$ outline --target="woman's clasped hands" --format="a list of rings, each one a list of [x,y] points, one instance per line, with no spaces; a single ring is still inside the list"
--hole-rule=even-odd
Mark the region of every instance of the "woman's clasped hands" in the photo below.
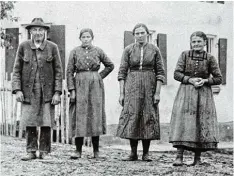
[[[200,78],[194,77],[196,78],[189,78],[188,82],[193,85],[194,85],[195,88],[198,88],[203,86],[204,84],[205,83],[209,81],[206,79]]]

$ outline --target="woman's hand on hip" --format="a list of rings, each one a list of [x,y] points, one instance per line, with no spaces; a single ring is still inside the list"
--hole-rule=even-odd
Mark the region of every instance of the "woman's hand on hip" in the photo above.
[[[72,90],[70,94],[70,102],[73,103],[75,102],[76,97],[75,90]]]
[[[160,94],[155,94],[153,98],[153,102],[155,105],[159,105],[158,104],[160,101]]]
[[[121,93],[119,99],[119,103],[122,107],[124,104],[124,95],[122,94]]]
[[[21,102],[25,101],[24,100],[24,96],[22,91],[17,91],[16,94],[16,101]]]

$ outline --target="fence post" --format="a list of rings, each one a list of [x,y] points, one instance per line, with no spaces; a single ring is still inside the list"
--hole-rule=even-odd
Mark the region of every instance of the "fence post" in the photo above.
[[[2,116],[2,121],[3,135],[6,135],[5,120],[6,116],[5,101],[5,75],[3,71],[3,76],[2,80],[3,78],[2,84],[3,82],[2,87],[2,107],[3,111]]]
[[[53,140],[53,133],[54,131],[53,126],[52,124],[51,133],[51,142],[55,142]],[[52,121],[54,120],[53,118]],[[53,124],[54,124],[54,123],[53,122]]]
[[[66,104],[66,109],[65,107],[66,113],[66,143],[69,144],[70,143],[69,139],[70,141],[70,125],[69,110],[69,101],[68,92],[67,90],[65,94]]]
[[[1,127],[0,131],[1,129],[1,135],[3,135],[3,106],[2,108],[3,104],[2,93],[2,86],[1,89],[0,94],[1,106],[0,104],[1,108],[1,120],[0,129]]]
[[[56,127],[56,143],[59,143],[59,125],[60,127],[59,122],[59,105],[56,105],[55,108],[55,113]]]
[[[17,109],[18,111],[16,112],[19,112],[19,138],[22,138],[23,134],[23,130],[22,121],[22,103],[19,103],[19,107],[18,105],[19,109]]]
[[[1,82],[1,104],[2,114],[1,125],[1,129],[2,135],[5,135],[5,125],[4,127],[5,121],[5,94],[4,96],[5,88],[5,84],[4,86],[5,78],[5,54],[3,53],[6,53],[2,51],[5,51],[1,49],[0,56],[1,54],[0,63],[1,61],[0,65],[1,67],[0,72],[1,80],[0,78]]]
[[[13,93],[13,136],[16,137],[16,133],[17,121],[17,103],[15,95]]]
[[[5,130],[6,134],[4,135],[8,136],[9,134],[8,125],[9,111],[8,107],[9,109],[8,104],[9,100],[7,95],[8,93],[8,84],[7,86],[8,80],[7,82],[8,78],[8,74],[6,72],[5,74],[5,81],[4,79],[5,91],[4,93],[5,97],[5,111],[6,109],[5,118]]]
[[[1,105],[1,111],[2,109],[1,113],[2,111],[1,118],[1,134],[4,135],[4,88],[2,83],[1,91],[0,91]]]
[[[11,78],[9,82],[8,80],[9,91],[10,103],[9,107],[11,108],[9,108],[10,112],[10,119],[11,117],[10,124],[10,135],[13,136],[13,123],[14,125],[13,120],[13,114],[14,108],[13,99],[12,88],[11,84],[13,73],[10,74]]]
[[[62,92],[61,99],[61,138],[63,145],[65,143],[65,139],[64,128],[64,117],[65,113],[64,106],[64,98],[65,84],[65,80],[63,80]]]
[[[7,93],[6,93],[8,100],[8,105],[7,103],[8,109],[7,107],[8,111],[8,117],[7,121],[8,131],[8,135],[11,136],[12,132],[11,124],[12,118],[11,116],[12,112],[12,97],[10,91],[10,81],[7,80]]]

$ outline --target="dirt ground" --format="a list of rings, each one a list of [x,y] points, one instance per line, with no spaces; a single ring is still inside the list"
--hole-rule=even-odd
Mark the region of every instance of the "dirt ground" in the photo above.
[[[84,147],[83,151],[82,158],[78,160],[70,160],[69,157],[75,147],[74,145],[52,143],[52,153],[50,154],[48,159],[43,160],[37,159],[30,161],[21,161],[20,159],[25,153],[25,139],[14,138],[12,137],[1,136],[1,176],[75,176],[79,175],[88,176],[111,176],[120,175],[124,176],[131,175],[145,176],[149,175],[161,175],[184,176],[202,176],[206,175],[211,176],[222,175],[233,175],[233,150],[222,150],[214,152],[207,152],[202,154],[202,159],[203,165],[199,166],[190,167],[186,164],[181,167],[173,167],[172,164],[175,157],[175,151],[151,151],[150,154],[153,161],[151,162],[145,162],[141,161],[142,150],[139,149],[139,161],[127,162],[121,161],[121,158],[125,156],[129,153],[129,148],[127,145],[125,150],[124,147],[112,146],[110,147],[101,143],[100,151],[101,159],[92,159],[92,148],[88,147]],[[187,164],[193,162],[192,153],[188,152],[184,155],[184,160]]]

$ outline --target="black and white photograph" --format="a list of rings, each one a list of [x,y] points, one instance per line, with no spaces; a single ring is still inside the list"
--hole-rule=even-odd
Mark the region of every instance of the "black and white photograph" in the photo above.
[[[5,176],[224,176],[233,175],[233,110],[233,71],[233,28],[233,1],[0,1],[1,7],[0,33],[1,37],[0,58],[0,175]]]

